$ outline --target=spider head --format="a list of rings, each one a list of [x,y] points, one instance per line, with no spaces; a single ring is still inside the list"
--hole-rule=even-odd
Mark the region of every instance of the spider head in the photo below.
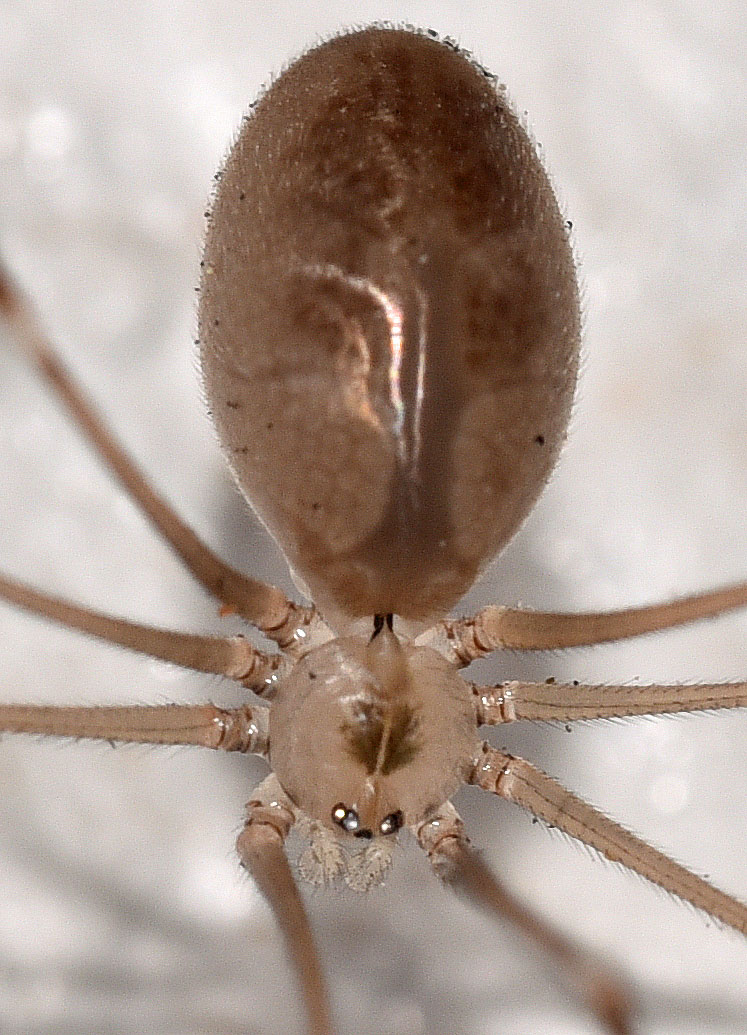
[[[285,792],[307,814],[343,836],[365,839],[395,836],[400,827],[415,825],[454,794],[471,767],[478,745],[471,693],[454,668],[436,651],[402,642],[386,623],[372,639],[351,636],[332,641],[304,655],[281,685],[272,702],[270,716],[270,762]]]

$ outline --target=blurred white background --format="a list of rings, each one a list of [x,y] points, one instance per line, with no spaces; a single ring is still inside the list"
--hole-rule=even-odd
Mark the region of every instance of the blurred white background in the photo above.
[[[283,560],[232,488],[201,404],[192,339],[199,250],[211,178],[246,107],[264,81],[307,45],[345,25],[386,18],[423,24],[455,37],[506,83],[540,143],[574,228],[586,288],[586,352],[571,438],[555,477],[527,525],[465,606],[496,601],[567,610],[644,603],[747,576],[744,518],[747,496],[746,127],[747,14],[742,2],[648,2],[341,3],[133,0],[104,5],[88,0],[0,0],[0,247],[41,309],[45,322],[132,452],[194,527],[232,562],[291,588]],[[5,1035],[254,1035],[301,1030],[296,998],[273,921],[232,854],[243,805],[265,768],[258,762],[192,750],[124,749],[5,738],[0,746],[0,1030]],[[588,1035],[599,1030],[525,943],[483,921],[440,887],[412,846],[400,853],[388,886],[369,895],[313,893],[307,900],[329,976],[341,1035]],[[0,330],[0,569],[114,613],[191,630],[237,630],[194,585],[88,450]],[[745,941],[537,826],[517,810],[469,791],[456,797],[474,840],[510,885],[568,930],[621,965],[639,992],[641,1035],[736,1035],[747,1030]],[[500,730],[495,743],[524,754],[622,821],[735,895],[747,896],[746,716],[735,714],[588,725],[570,732],[544,728]],[[1,607],[2,699],[52,703],[238,701],[236,688],[115,650]],[[527,659],[514,654],[480,666],[478,677],[566,677],[589,681],[737,679],[747,676],[747,614],[619,646]]]

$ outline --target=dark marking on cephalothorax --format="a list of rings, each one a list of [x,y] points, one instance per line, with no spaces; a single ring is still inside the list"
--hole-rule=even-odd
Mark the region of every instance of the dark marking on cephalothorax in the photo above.
[[[418,733],[419,722],[413,708],[406,703],[385,708],[373,702],[367,701],[359,704],[352,721],[341,726],[341,731],[346,739],[349,755],[364,766],[369,776],[377,771],[384,776],[389,775],[411,762],[421,747],[421,739]]]
[[[390,631],[393,631],[393,621],[394,617],[393,613],[388,613],[384,614],[374,614],[374,629],[371,638],[371,640],[375,639],[383,629],[385,624]]]

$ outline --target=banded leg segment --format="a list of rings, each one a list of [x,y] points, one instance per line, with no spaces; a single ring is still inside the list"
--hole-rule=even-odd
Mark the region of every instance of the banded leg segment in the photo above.
[[[235,751],[266,756],[268,749],[268,709],[245,706],[233,709],[221,709],[211,704],[199,705],[64,707],[8,704],[0,706],[0,731],[82,739],[93,739],[114,742],[171,745],[194,745],[222,751]]]
[[[434,868],[443,879],[465,892],[475,905],[491,914],[501,921],[506,920],[530,939],[559,966],[567,982],[613,1035],[631,1035],[632,1005],[628,994],[617,977],[594,957],[536,914],[511,894],[470,848],[461,820],[453,806],[447,802],[436,814],[415,830],[419,842],[426,851]]]
[[[716,616],[731,610],[747,606],[747,581],[734,585],[661,604],[608,612],[567,614],[524,610],[490,605],[471,617],[443,622],[432,634],[432,639],[439,640],[439,627],[445,635],[449,652],[458,664],[464,665],[497,649],[532,650],[551,650],[592,645],[641,635]]]
[[[566,789],[560,784],[524,759],[515,757],[483,744],[482,751],[469,782],[522,806],[549,825],[557,828],[595,849],[612,862],[618,862],[682,899],[742,933],[747,934],[747,905],[721,891],[645,842]]]
[[[478,724],[494,725],[523,719],[566,722],[595,719],[747,707],[747,683],[644,685],[586,685],[575,683],[531,683],[510,681],[490,687],[471,684],[476,698]]]
[[[284,842],[296,819],[296,811],[272,773],[256,790],[254,798],[247,805],[245,826],[237,841],[237,851],[242,864],[251,874],[275,915],[302,992],[308,1020],[308,1035],[334,1035],[331,1013],[326,986],[308,918],[284,851]]]
[[[261,695],[274,685],[273,677],[284,659],[281,654],[270,655],[255,649],[243,636],[215,637],[189,634],[143,625],[106,615],[60,598],[44,594],[22,583],[0,576],[0,598],[36,614],[111,643],[193,670],[226,676]]]
[[[315,611],[292,602],[277,588],[245,576],[228,566],[202,542],[150,485],[142,473],[116,440],[67,369],[41,329],[29,303],[0,262],[0,314],[5,318],[23,349],[67,408],[76,423],[99,455],[108,465],[131,496],[201,584],[219,600],[255,625],[282,646],[292,643],[297,629],[313,622]]]

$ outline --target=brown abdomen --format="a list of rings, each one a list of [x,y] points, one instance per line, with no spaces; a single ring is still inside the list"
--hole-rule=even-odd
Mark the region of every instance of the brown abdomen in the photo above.
[[[575,271],[568,237],[551,187],[524,129],[484,71],[452,47],[411,31],[371,28],[334,39],[303,56],[273,84],[244,123],[219,182],[205,248],[200,311],[200,342],[205,386],[220,437],[241,488],[272,532],[328,620],[339,627],[349,618],[392,612],[419,621],[443,615],[525,518],[550,473],[565,434],[577,370],[580,319]]]

